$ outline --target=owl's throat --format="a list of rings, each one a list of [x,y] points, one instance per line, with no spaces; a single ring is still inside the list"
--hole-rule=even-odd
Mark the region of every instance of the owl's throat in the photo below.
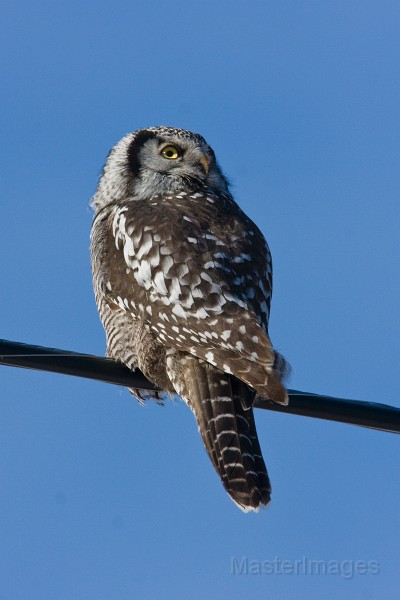
[[[179,175],[175,173],[167,173],[153,172],[150,177],[148,174],[135,180],[135,195],[142,197],[151,197],[157,195],[164,195],[170,193],[176,193],[183,192],[192,193],[204,189],[206,183],[192,174]]]

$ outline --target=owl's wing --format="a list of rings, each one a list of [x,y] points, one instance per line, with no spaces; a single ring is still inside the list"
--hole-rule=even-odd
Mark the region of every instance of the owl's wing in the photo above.
[[[115,208],[110,225],[110,234],[114,239],[115,255],[111,263],[120,273],[113,273],[110,297],[119,306],[134,313],[136,318],[146,321],[154,334],[161,343],[190,353],[245,381],[259,392],[279,401],[286,401],[286,393],[274,372],[275,355],[267,333],[272,283],[272,269],[270,253],[262,234],[229,197],[219,198],[198,193],[191,195],[183,194],[167,197],[155,197],[150,201],[133,201]]]

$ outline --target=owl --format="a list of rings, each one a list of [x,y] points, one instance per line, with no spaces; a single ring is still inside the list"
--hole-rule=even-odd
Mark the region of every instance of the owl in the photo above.
[[[268,334],[268,323],[272,288],[272,267],[270,251],[260,230],[235,202],[213,151],[201,135],[173,127],[157,126],[138,130],[125,136],[110,151],[91,204],[95,212],[91,235],[91,255],[94,290],[99,314],[107,337],[107,355],[133,369],[139,368],[161,392],[179,395],[194,413],[205,448],[228,494],[243,511],[256,511],[270,501],[270,483],[257,435],[252,406],[257,394],[284,405],[289,401],[283,382],[288,369],[285,359],[273,349]],[[141,402],[148,397],[143,391],[130,390]]]

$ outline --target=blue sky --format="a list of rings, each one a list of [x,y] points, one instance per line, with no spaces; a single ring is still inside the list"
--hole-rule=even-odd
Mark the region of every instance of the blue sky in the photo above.
[[[103,355],[106,345],[93,298],[88,250],[91,215],[88,205],[108,149],[125,133],[148,125],[167,124],[200,132],[214,148],[240,205],[264,231],[273,253],[275,278],[271,323],[272,340],[293,365],[291,388],[397,405],[400,323],[398,316],[399,272],[399,3],[386,0],[195,2],[27,2],[3,2],[1,46],[2,95],[1,128],[1,338]],[[1,367],[0,436],[0,600],[87,599],[222,598],[232,600],[253,596],[267,600],[313,598],[349,600],[398,597],[400,461],[397,436],[339,424],[257,410],[256,417],[261,444],[273,485],[273,504],[260,514],[243,515],[226,496],[207,458],[190,411],[181,403],[140,408],[123,388],[67,377]],[[317,560],[339,564],[339,574],[232,573],[232,560],[257,562]],[[345,561],[375,561],[380,572],[344,577]]]

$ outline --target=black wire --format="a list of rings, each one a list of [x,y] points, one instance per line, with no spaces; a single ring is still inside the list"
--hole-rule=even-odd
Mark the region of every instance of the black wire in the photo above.
[[[110,359],[79,353],[3,340],[0,340],[0,364],[11,366],[52,372],[98,380],[108,383],[147,390],[156,390],[155,386],[149,382],[139,370],[132,372],[125,366]],[[274,403],[267,399],[258,397],[255,403],[257,408],[347,423],[400,434],[400,408],[378,403],[335,398],[328,396],[307,393],[295,390],[289,390],[289,403],[287,407]]]

